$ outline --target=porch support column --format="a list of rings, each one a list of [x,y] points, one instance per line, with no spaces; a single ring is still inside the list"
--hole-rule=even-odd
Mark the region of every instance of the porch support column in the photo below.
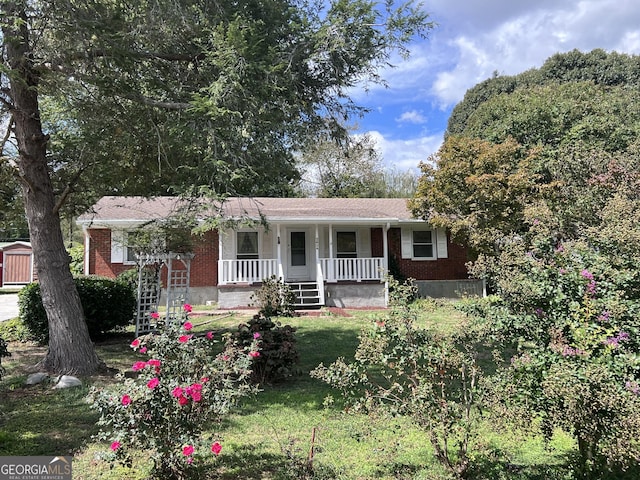
[[[390,228],[390,224],[388,223],[383,226],[383,270],[382,272],[385,283],[385,289],[384,287],[385,297],[385,306],[389,306],[389,284],[387,276],[388,272],[388,263],[389,259],[388,246],[388,232]]]
[[[84,266],[83,264],[84,275],[90,275],[90,237],[88,229],[83,225],[84,243]],[[0,279],[0,283],[2,283],[2,279]],[[33,272],[32,274],[32,280],[33,278]]]
[[[324,305],[324,272],[322,271],[322,267],[320,259],[319,242],[319,227],[317,223],[315,226],[315,252],[316,274],[316,282],[318,290],[318,294],[321,304]]]
[[[333,245],[333,227],[330,223],[328,227],[329,243],[329,254],[328,265],[327,280],[331,282],[335,282],[335,267]]]
[[[277,223],[276,227],[277,245],[277,266],[278,278],[280,281],[284,281],[284,274],[282,261],[281,230],[281,225]]]

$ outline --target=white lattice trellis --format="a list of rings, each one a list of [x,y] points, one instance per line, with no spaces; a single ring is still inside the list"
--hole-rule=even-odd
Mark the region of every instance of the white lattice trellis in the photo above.
[[[138,255],[138,287],[136,325],[136,336],[156,331],[161,324],[167,325],[182,318],[183,305],[189,301],[190,264],[194,254],[176,253],[170,252],[166,254],[152,255]],[[166,303],[166,313],[164,317],[153,318],[152,314],[158,311],[161,291],[161,273],[163,268],[167,268]]]

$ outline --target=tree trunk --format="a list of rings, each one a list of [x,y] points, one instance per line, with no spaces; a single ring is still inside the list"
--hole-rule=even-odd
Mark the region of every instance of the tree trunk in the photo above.
[[[9,68],[10,89],[9,94],[11,102],[10,110],[14,120],[14,132],[18,147],[17,165],[21,179],[26,213],[33,250],[35,267],[40,285],[43,305],[47,314],[49,326],[49,350],[40,365],[48,371],[61,374],[92,374],[103,365],[97,355],[90,339],[78,293],[69,268],[70,258],[66,251],[47,163],[47,149],[48,137],[43,134],[38,101],[38,90],[39,74],[33,66],[28,23],[23,4],[18,1],[0,3],[5,17],[2,27],[3,41],[5,48],[5,63]]]

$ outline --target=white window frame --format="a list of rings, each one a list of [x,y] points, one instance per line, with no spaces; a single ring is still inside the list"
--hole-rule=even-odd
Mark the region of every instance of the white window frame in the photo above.
[[[237,230],[235,237],[235,258],[238,260],[259,259],[261,250],[261,236],[259,231],[255,230]],[[240,234],[246,234],[251,233],[255,234],[256,238],[256,250],[255,254],[242,254],[245,255],[255,255],[255,258],[243,257],[238,256],[241,255],[239,251],[240,241]]]
[[[437,259],[436,244],[436,234],[435,230],[431,229],[411,229],[411,258],[414,260],[433,260]],[[416,256],[415,254],[416,246],[431,246],[431,256]],[[415,233],[422,233],[427,231],[430,235],[430,243],[416,243]]]
[[[401,228],[401,253],[403,259],[410,259],[416,261],[431,261],[441,259],[448,258],[447,232],[443,229],[438,229],[415,226],[415,227]],[[414,237],[413,233],[417,231],[431,231],[432,257],[418,257],[414,256]]]
[[[335,232],[335,246],[336,250],[335,254],[336,258],[358,258],[359,254],[358,249],[359,241],[358,230],[339,230]],[[338,250],[339,247],[338,236],[343,233],[347,233],[355,235],[355,251],[349,252],[342,252]],[[351,255],[355,254],[355,256],[339,256],[344,254]]]

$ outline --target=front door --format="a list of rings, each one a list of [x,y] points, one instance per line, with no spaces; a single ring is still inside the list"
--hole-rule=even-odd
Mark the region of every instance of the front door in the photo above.
[[[301,281],[310,280],[310,274],[308,252],[308,233],[304,230],[291,230],[288,236],[288,261],[287,280]]]

